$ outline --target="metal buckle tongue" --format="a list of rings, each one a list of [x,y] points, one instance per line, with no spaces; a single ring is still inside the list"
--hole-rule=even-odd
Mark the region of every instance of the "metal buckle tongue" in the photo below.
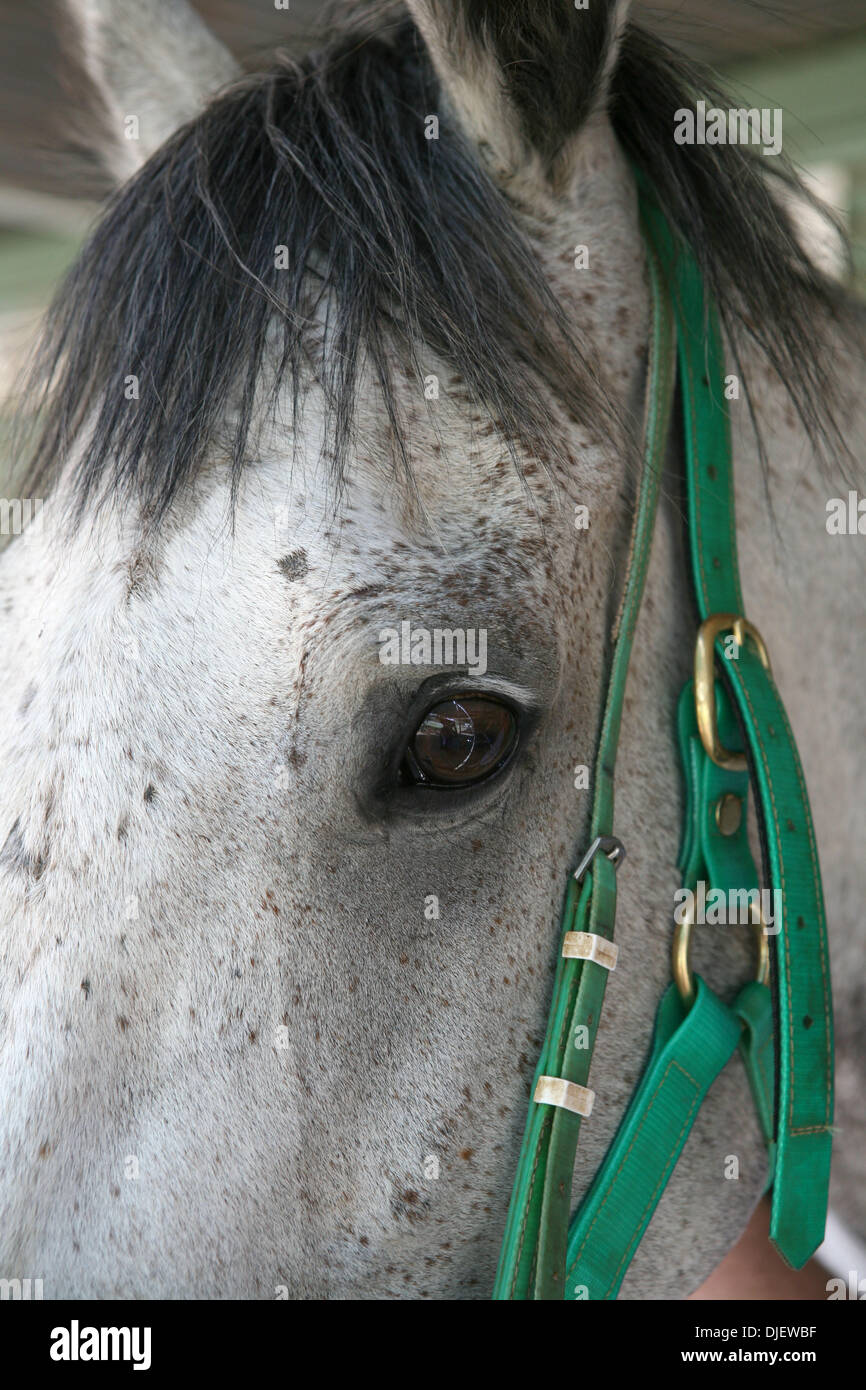
[[[615,869],[618,869],[626,855],[625,847],[619,839],[613,836],[597,836],[590,846],[574,873],[575,879],[579,885],[585,876],[597,852],[602,851],[613,864]]]

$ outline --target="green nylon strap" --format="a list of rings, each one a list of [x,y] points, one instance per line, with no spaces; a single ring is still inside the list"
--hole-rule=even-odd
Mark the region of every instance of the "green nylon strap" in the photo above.
[[[623,1278],[681,1152],[707,1090],[738,1047],[741,1029],[739,1020],[696,975],[696,1001],[686,1010],[674,985],[669,986],[660,1004],[650,1058],[615,1138],[573,1224],[568,1241],[566,1298],[615,1299]]]
[[[568,1221],[579,1117],[568,1110],[531,1101],[502,1247],[493,1298],[498,1299],[563,1298]],[[613,833],[614,767],[630,653],[647,570],[673,391],[674,339],[670,302],[653,251],[648,254],[652,307],[652,319],[644,425],[644,458],[623,600],[614,637],[615,646],[595,769],[591,839]],[[586,1085],[608,972],[594,962],[568,959],[559,954],[547,1031],[535,1078],[546,1074]],[[596,855],[580,887],[570,879],[563,911],[561,933],[581,929],[609,938],[613,935],[616,901],[615,867],[603,853]]]
[[[739,1044],[765,1137],[772,1118],[772,998],[765,985],[748,983],[730,1009],[697,977],[695,1003],[687,1010],[673,985],[660,1006],[650,1057],[610,1149],[572,1223],[568,1245],[565,1297],[614,1300],[633,1256],[669,1180],[708,1089]],[[701,880],[726,894],[730,889],[757,890],[757,874],[748,844],[746,821],[748,775],[717,768],[705,753],[697,729],[693,686],[690,681],[682,690],[677,712],[678,739],[685,781],[686,809],[680,863],[684,886],[695,892]],[[741,747],[741,736],[723,688],[717,688],[720,735],[728,748]],[[714,814],[722,796],[740,800],[740,824],[723,833]],[[704,926],[703,931],[755,930],[750,926]]]
[[[697,726],[693,681],[688,681],[681,692],[677,709],[677,736],[686,794],[686,811],[683,837],[678,862],[683,884],[692,889],[701,878],[726,891],[730,888],[752,888],[758,878],[748,842],[746,816],[749,782],[748,773],[718,768],[704,751]],[[716,682],[716,696],[719,732],[725,746],[734,751],[742,750],[742,737],[724,688]],[[715,810],[717,804],[725,795],[737,798],[741,806],[741,822],[733,834],[723,835],[716,821]]]
[[[738,912],[745,912],[749,894],[753,902],[758,903],[758,876],[748,839],[748,774],[721,768],[714,764],[703,748],[697,726],[693,683],[689,681],[683,688],[678,705],[678,737],[687,790],[687,817],[680,857],[680,868],[684,887],[700,895],[700,889],[721,891],[730,902],[730,893],[735,893]],[[742,737],[724,688],[717,681],[716,692],[719,731],[725,746],[734,751],[742,750]],[[751,923],[728,923],[724,925],[706,925],[697,931],[747,931],[752,938],[755,964],[759,961],[758,927]],[[716,812],[724,798],[738,803],[739,824],[722,830]]]
[[[794,1268],[803,1265],[823,1238],[828,1194],[833,1112],[833,1036],[829,960],[820,871],[805,782],[791,728],[771,675],[750,645],[742,646],[735,661],[726,658],[719,638],[716,645],[719,666],[743,728],[756,799],[767,876],[773,889],[781,892],[782,930],[774,939],[774,991],[777,1013],[777,1148],[770,1235],[779,1252]],[[701,620],[715,613],[744,614],[737,562],[729,422],[724,394],[724,357],[717,314],[704,289],[694,258],[681,246],[676,246],[665,218],[644,187],[642,200],[645,224],[673,289],[678,323],[680,379],[684,403],[686,470],[689,499],[689,536],[694,586]]]
[[[733,1007],[742,1025],[741,1053],[745,1065],[756,1110],[768,1152],[768,1184],[773,1180],[775,1167],[774,1116],[774,1089],[775,1079],[772,998],[768,986],[753,981],[742,990]]]
[[[693,682],[689,681],[682,690],[677,711],[678,740],[686,787],[686,815],[679,863],[684,886],[695,889],[700,880],[727,894],[731,889],[748,891],[758,886],[758,876],[748,841],[747,818],[749,775],[716,766],[703,748],[697,726]],[[775,1158],[774,1131],[774,1063],[772,997],[768,988],[753,981],[741,991],[733,1007],[743,1029],[740,1049],[768,1153],[768,1180],[773,1174]],[[724,688],[717,681],[716,692],[719,732],[724,746],[732,750],[742,750],[742,735]],[[738,798],[741,820],[736,829],[722,834],[715,811],[724,796]],[[704,930],[754,930],[746,926],[704,927]]]
[[[801,1268],[823,1240],[829,1191],[833,1110],[833,1027],[828,945],[817,851],[802,770],[784,710],[770,676],[752,652],[743,649],[731,686],[747,736],[762,814],[760,818],[771,884],[781,892],[782,930],[773,938],[778,1012],[776,1162],[772,1197],[770,1237],[782,1256],[795,1268]]]

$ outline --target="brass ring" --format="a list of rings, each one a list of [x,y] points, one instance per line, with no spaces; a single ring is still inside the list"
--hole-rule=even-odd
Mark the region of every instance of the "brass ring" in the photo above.
[[[672,975],[685,1006],[690,1007],[695,997],[694,978],[690,960],[691,932],[694,925],[694,896],[692,905],[684,921],[675,924],[672,946]],[[755,978],[758,983],[765,984],[769,983],[770,969],[769,942],[765,929],[766,925],[760,905],[750,902],[749,906],[753,916],[752,924],[757,936],[758,946],[758,966]],[[757,918],[753,917],[757,910]]]
[[[718,613],[710,616],[700,626],[696,641],[694,660],[694,690],[697,721],[702,743],[707,754],[715,764],[726,770],[740,772],[745,771],[747,766],[745,753],[730,751],[722,744],[718,734],[715,689],[715,641],[723,631],[732,630],[738,647],[744,646],[747,634],[754,640],[762,664],[769,672],[770,662],[766,646],[757,628],[741,615],[730,613]]]

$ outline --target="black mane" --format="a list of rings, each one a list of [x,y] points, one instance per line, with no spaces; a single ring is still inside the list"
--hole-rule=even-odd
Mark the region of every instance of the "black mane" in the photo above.
[[[550,456],[549,419],[539,381],[550,384],[573,417],[595,431],[614,425],[578,330],[568,327],[509,205],[442,117],[438,141],[424,139],[424,117],[440,111],[437,81],[413,26],[402,18],[360,38],[354,27],[300,64],[281,54],[270,71],[243,79],[176,134],[115,197],[56,298],[49,314],[26,405],[40,417],[28,481],[31,494],[44,492],[83,430],[87,440],[76,475],[79,509],[106,496],[135,497],[156,522],[215,449],[223,450],[235,487],[255,442],[249,437],[263,381],[273,400],[286,384],[299,412],[311,366],[326,394],[330,419],[326,450],[339,479],[350,451],[359,370],[366,361],[377,378],[391,425],[396,462],[409,466],[392,365],[398,358],[422,379],[424,345],[445,357],[491,416],[507,447]],[[764,176],[771,161],[781,182],[797,183],[791,169],[735,146],[673,146],[673,113],[700,95],[725,105],[701,71],[634,26],[626,32],[612,83],[611,114],[621,144],[652,182],[677,232],[695,251],[734,340],[754,339],[779,374],[815,443],[834,439],[832,373],[819,339],[847,314],[843,290],[813,267]],[[275,266],[275,246],[288,247],[289,269]],[[127,400],[125,382],[139,377],[139,400]]]

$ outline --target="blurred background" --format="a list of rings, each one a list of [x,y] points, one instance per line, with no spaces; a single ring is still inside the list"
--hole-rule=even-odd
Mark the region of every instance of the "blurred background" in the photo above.
[[[785,149],[815,179],[822,195],[841,212],[853,241],[857,279],[862,291],[866,288],[866,7],[863,0],[781,0],[774,5],[741,0],[666,0],[653,4],[634,2],[637,15],[663,37],[716,66],[746,105],[782,107]],[[82,77],[60,41],[60,0],[0,0],[0,397],[6,401],[42,311],[108,188],[94,160],[71,148],[67,132],[81,99]],[[277,9],[273,0],[193,0],[194,5],[225,43],[242,58],[282,46],[299,51],[312,44],[325,6],[322,0],[289,0],[289,9]]]

